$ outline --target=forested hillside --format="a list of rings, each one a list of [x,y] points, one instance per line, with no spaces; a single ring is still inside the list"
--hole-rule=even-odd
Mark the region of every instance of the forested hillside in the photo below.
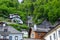
[[[5,15],[6,16],[7,14],[7,16],[11,13],[17,12],[18,2],[17,0],[0,0],[0,16],[4,16]]]
[[[34,23],[40,24],[38,23],[40,23],[45,19],[46,19],[52,23],[53,23],[58,20],[58,19],[60,16],[60,0],[24,0],[20,5],[20,10],[22,13],[26,13],[31,16],[33,16],[33,19]]]
[[[18,16],[19,14],[21,18],[24,22],[26,18],[25,15],[26,17],[26,15],[20,11],[20,5],[18,1],[19,0],[0,0],[0,23],[2,21],[7,23],[9,25],[20,31],[22,29],[26,29],[27,31],[28,28],[26,24],[25,23],[22,25],[15,23],[10,22],[9,18],[9,14],[16,14],[17,12]]]
[[[60,0],[23,0],[23,1],[20,5],[18,1],[19,0],[0,0],[0,16],[4,17],[8,17],[10,13],[11,14],[14,13],[12,14],[17,13],[21,16],[21,17],[23,21],[26,21],[27,20],[27,16],[32,16],[33,18],[33,22],[39,24],[40,23],[45,19],[46,19],[52,23],[53,23],[58,20],[58,19],[60,16]]]

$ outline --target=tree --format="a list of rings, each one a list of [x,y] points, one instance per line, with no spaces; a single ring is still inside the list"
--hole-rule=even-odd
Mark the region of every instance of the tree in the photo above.
[[[6,15],[4,16],[8,16],[10,13],[14,13],[18,11],[17,8],[18,4],[19,5],[17,0],[0,0],[0,15],[2,16]],[[13,10],[14,10],[14,11],[13,12]]]
[[[32,15],[33,17],[34,24],[35,23],[39,23],[38,19],[39,20],[40,20],[44,19],[42,20],[46,19],[52,23],[54,23],[56,20],[57,22],[57,20],[60,16],[60,0],[24,0],[23,4],[22,2],[20,6],[23,5],[21,8],[21,11],[25,12],[27,14],[28,12],[28,15]],[[22,7],[23,7],[23,8],[22,9]],[[27,10],[26,11],[26,9],[27,9]],[[41,20],[41,22],[42,22],[42,21]]]

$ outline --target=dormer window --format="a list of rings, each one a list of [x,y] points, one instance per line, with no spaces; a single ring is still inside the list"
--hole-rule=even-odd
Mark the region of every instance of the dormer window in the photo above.
[[[7,32],[7,29],[4,29],[4,32]]]

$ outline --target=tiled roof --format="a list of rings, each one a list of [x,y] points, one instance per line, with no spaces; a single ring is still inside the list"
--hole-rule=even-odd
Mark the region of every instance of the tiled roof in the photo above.
[[[46,20],[45,20],[39,25],[37,25],[37,28],[47,28],[52,27],[51,23]]]
[[[0,28],[0,34],[5,33],[22,33],[11,26],[6,26],[8,25],[4,26],[0,24],[1,25]],[[4,32],[4,29],[7,29],[7,32]],[[3,22],[2,24],[4,24]]]
[[[60,21],[57,21],[57,22],[56,21],[54,25],[51,24],[51,23],[48,21],[47,20],[44,20],[40,25],[36,25],[37,26],[37,29],[35,31],[38,31],[38,32],[47,32],[52,29],[51,28],[54,28],[56,25],[60,23]],[[50,28],[50,27],[52,27]]]
[[[8,31],[11,33],[21,33],[21,32],[10,26],[8,26]]]

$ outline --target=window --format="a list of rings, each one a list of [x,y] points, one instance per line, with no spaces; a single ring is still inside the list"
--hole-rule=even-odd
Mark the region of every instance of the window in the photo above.
[[[6,39],[6,36],[4,34],[3,39]]]
[[[9,40],[12,40],[12,36],[9,36]]]
[[[54,40],[55,40],[56,36],[55,33],[53,34]]]
[[[34,34],[32,34],[32,39],[34,36]]]
[[[15,36],[15,40],[18,40],[18,36]]]
[[[52,40],[52,37],[50,35],[50,40]]]
[[[60,29],[59,32],[58,31],[59,34],[59,38],[60,36]]]
[[[7,32],[7,29],[4,29],[4,32]]]
[[[39,37],[40,36],[44,35],[42,33],[38,33]]]

